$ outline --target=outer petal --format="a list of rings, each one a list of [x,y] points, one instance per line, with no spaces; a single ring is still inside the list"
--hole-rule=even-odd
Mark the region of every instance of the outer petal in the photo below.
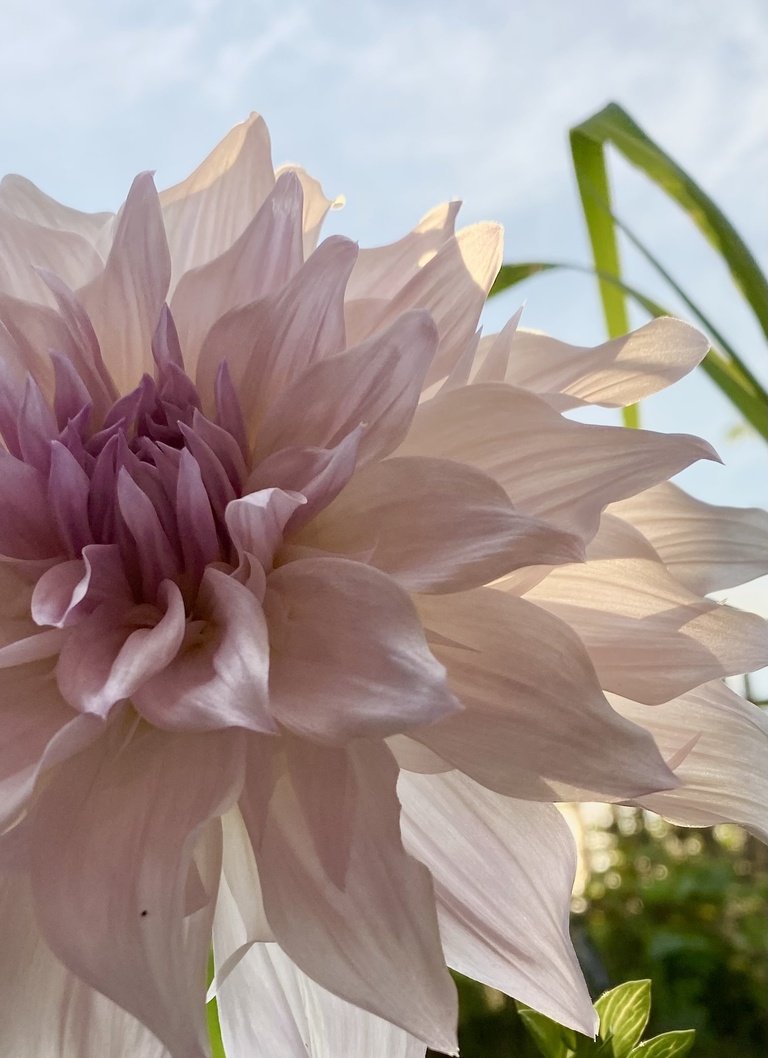
[[[277,395],[316,363],[341,352],[345,346],[343,304],[344,290],[358,251],[354,243],[339,235],[326,240],[295,275],[282,292],[233,310],[215,324],[204,339],[197,368],[197,384],[203,393],[211,393],[215,375],[224,354],[227,361],[238,390],[251,435]]]
[[[117,225],[113,244],[103,272],[78,293],[91,320],[112,377],[121,393],[127,393],[137,384],[142,374],[152,370],[151,343],[168,290],[170,278],[170,258],[157,194],[150,173],[136,177]]]
[[[675,578],[693,591],[702,594],[735,586],[768,573],[768,512],[755,508],[737,508],[712,505],[696,499],[671,483],[662,484],[611,506],[611,511],[640,530],[650,542]]]
[[[33,789],[41,761],[50,742],[76,715],[62,698],[54,681],[50,679],[51,662],[43,660],[0,670],[0,729],[2,733],[0,744],[0,826],[9,823],[24,806]]]
[[[333,746],[358,737],[384,737],[415,725],[428,724],[460,708],[446,684],[444,669],[430,653],[416,612],[407,594],[388,576],[362,564],[335,558],[311,558],[283,565],[269,577],[265,606],[269,627],[271,654],[269,694],[274,717],[295,733]]]
[[[178,735],[146,730],[121,749],[105,739],[62,766],[36,802],[30,839],[31,874],[36,915],[47,944],[71,971],[139,1019],[164,1042],[173,1058],[203,1058],[208,1053],[203,1006],[208,941],[219,867],[200,878],[207,891],[207,905],[185,922],[186,888],[195,844],[207,821],[221,814],[237,793],[242,779],[242,735],[221,732],[214,736]]]
[[[513,503],[523,511],[541,517],[566,530],[591,538],[598,529],[600,512],[608,503],[624,498],[668,478],[699,458],[717,458],[706,442],[684,435],[663,435],[645,431],[586,425],[565,419],[536,396],[497,382],[448,391],[420,405],[405,441],[396,452],[400,455],[440,456],[467,463],[491,475],[505,488]]]
[[[280,291],[303,263],[302,240],[302,194],[298,178],[288,173],[277,184],[246,229],[232,245],[216,258],[184,274],[177,283],[172,302],[173,315],[178,327],[187,373],[194,377],[199,352],[206,335],[215,322],[228,311]]]
[[[61,231],[77,233],[94,246],[99,245],[105,232],[109,228],[115,216],[109,212],[87,213],[65,206],[43,192],[27,179],[17,174],[10,174],[3,177],[0,183],[0,204],[18,217],[44,227]]]
[[[39,266],[56,272],[71,286],[80,286],[92,279],[102,267],[101,257],[89,242],[79,234],[41,226],[14,214],[0,204],[0,289],[3,293],[27,300],[46,304],[52,302],[50,292],[36,270]]]
[[[501,264],[503,231],[498,224],[482,223],[461,230],[456,236],[443,243],[438,251],[392,299],[376,302],[380,309],[362,314],[349,314],[350,341],[358,342],[393,323],[403,313],[412,309],[427,309],[435,322],[439,337],[438,349],[426,378],[427,386],[447,376],[474,335],[486,297]]]
[[[570,896],[576,869],[576,852],[567,824],[554,806],[512,800],[490,792],[457,772],[441,775],[401,774],[397,788],[403,807],[403,836],[407,848],[429,868],[434,879],[442,941],[449,966],[521,1000],[559,1022],[592,1036],[597,1028],[593,1006],[569,937]]]
[[[521,566],[579,561],[585,556],[579,540],[538,520],[515,511],[502,488],[490,477],[462,464],[442,459],[412,457],[391,459],[369,465],[356,474],[338,498],[310,524],[296,540],[331,551],[350,554],[370,553],[370,563],[392,575],[406,590],[418,592],[454,592],[481,585]]]
[[[235,126],[193,173],[182,182],[160,193],[160,200],[173,263],[173,283],[177,283],[183,273],[210,261],[231,246],[252,219],[274,186],[270,140],[264,121],[258,114],[251,114],[248,120]]]
[[[426,312],[405,313],[385,332],[356,347],[317,363],[307,371],[276,400],[261,426],[257,441],[257,459],[289,446],[333,447],[362,423],[367,427],[358,449],[361,463],[388,455],[403,438],[413,418],[427,369],[435,353],[437,338],[433,322]],[[318,395],[332,395],[332,400],[318,399]]]
[[[347,750],[359,793],[352,826],[350,861],[343,891],[324,872],[295,792],[286,774],[277,783],[261,847],[257,854],[267,917],[283,950],[305,972],[324,987],[352,1003],[399,1025],[437,1050],[456,1053],[456,995],[444,964],[438,934],[431,881],[428,871],[405,853],[400,840],[399,809],[395,788],[398,768],[386,747],[362,740]]]
[[[554,404],[561,410],[587,402],[616,408],[645,398],[684,377],[702,360],[708,349],[707,337],[681,321],[670,318],[653,319],[639,329],[593,348],[571,346],[544,335],[518,329],[508,343],[508,360],[504,379],[509,383],[542,395],[563,395]],[[492,347],[487,355],[498,355],[499,350]]]
[[[679,584],[640,534],[613,516],[604,516],[600,533],[588,549],[589,561],[581,566],[556,569],[526,594],[528,598],[570,624],[586,645],[604,688],[647,704],[659,704],[714,679],[756,669],[768,662],[768,624],[758,617],[698,597]]]
[[[130,1058],[169,1058],[168,1052],[152,1033],[131,1016],[69,972],[53,955],[39,935],[28,880],[21,875],[3,878],[0,884],[0,929],[3,939],[3,957],[0,961],[0,1053],[17,1058]]]
[[[464,712],[412,734],[444,759],[495,791],[529,800],[557,800],[557,783],[586,787],[610,798],[634,796],[675,785],[675,780],[646,731],[628,722],[608,706],[584,646],[567,626],[531,604],[491,587],[453,596],[423,596],[418,603],[424,626],[443,638],[431,648],[447,668],[451,686],[466,708]]]
[[[671,757],[698,735],[698,739],[675,771],[682,784],[678,788],[642,798],[639,803],[675,823],[688,826],[707,826],[722,822],[736,822],[768,842],[768,714],[732,692],[721,682],[715,681],[659,706],[651,708],[612,695],[611,700],[621,713],[650,730],[665,756]]]
[[[453,201],[436,207],[423,217],[414,230],[396,242],[386,246],[361,250],[347,289],[347,300],[371,299],[391,299],[431,260],[442,246],[454,236],[454,225],[461,203]]]
[[[334,996],[300,971],[276,944],[258,944],[253,946],[218,993],[218,1007],[224,1045],[228,1058],[248,1058],[260,1054],[275,1058],[424,1058],[425,1045],[401,1029]]]
[[[328,199],[323,192],[321,183],[300,166],[289,164],[278,167],[274,174],[277,180],[285,173],[294,173],[300,182],[303,193],[303,226],[304,234],[303,243],[304,257],[307,258],[316,249],[323,221],[329,210],[335,210],[344,206],[344,196],[339,196],[334,200]]]

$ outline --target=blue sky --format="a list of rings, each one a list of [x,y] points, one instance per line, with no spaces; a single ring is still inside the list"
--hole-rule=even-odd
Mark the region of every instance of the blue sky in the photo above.
[[[321,178],[328,193],[345,193],[348,206],[332,220],[333,228],[369,244],[394,240],[438,200],[463,198],[465,222],[489,217],[505,222],[507,259],[588,258],[568,165],[566,129],[611,99],[619,100],[706,187],[736,223],[766,266],[768,219],[760,176],[768,161],[768,7],[763,0],[578,0],[418,0],[194,0],[151,3],[134,0],[4,0],[0,25],[0,160],[3,170],[23,172],[56,197],[85,209],[119,205],[134,172],[152,167],[162,186],[185,176],[231,125],[255,108],[264,114],[272,132],[275,161],[299,161]],[[732,335],[756,369],[766,375],[765,346],[713,254],[666,202],[626,166],[614,165],[620,210]],[[727,439],[736,417],[699,376],[648,403],[646,425],[705,434],[728,460],[728,470],[709,465],[688,472],[684,484],[708,500],[765,504],[765,448],[757,441]],[[595,294],[589,281],[570,276],[532,281],[490,309],[487,323],[493,326],[526,298],[525,323],[574,342],[597,342],[603,335]]]

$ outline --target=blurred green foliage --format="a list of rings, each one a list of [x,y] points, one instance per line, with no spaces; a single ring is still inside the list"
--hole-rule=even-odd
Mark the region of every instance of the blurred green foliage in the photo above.
[[[586,856],[591,872],[582,896],[573,899],[572,934],[593,998],[620,983],[645,977],[653,982],[653,1004],[648,1030],[651,1035],[694,1028],[697,1034],[691,1058],[765,1058],[768,1051],[768,850],[736,826],[724,825],[708,830],[679,829],[642,810],[622,807],[612,810],[609,825],[587,828],[585,835]],[[512,999],[458,976],[461,1008],[460,1039],[462,1058],[535,1058],[539,1054],[523,1025]]]

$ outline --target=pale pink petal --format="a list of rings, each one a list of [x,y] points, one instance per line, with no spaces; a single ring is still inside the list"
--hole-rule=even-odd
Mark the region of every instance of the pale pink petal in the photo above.
[[[0,507],[0,554],[22,559],[39,559],[63,555],[63,546],[59,539],[47,501],[46,476],[37,468],[21,461],[0,447],[0,493],[2,500]]]
[[[157,194],[150,173],[136,177],[119,219],[110,253],[103,271],[79,292],[79,298],[90,317],[111,375],[120,392],[126,393],[133,389],[143,374],[152,369],[151,343],[170,282],[170,258]]]
[[[101,269],[102,261],[99,254],[87,240],[77,233],[45,227],[20,217],[0,203],[0,289],[5,294],[30,301],[46,304],[52,303],[50,292],[37,271],[38,266],[56,272],[72,287],[81,286],[90,281]]]
[[[451,389],[464,387],[469,383],[471,372],[476,356],[481,337],[481,330],[478,330],[465,346],[464,350],[454,364],[450,372],[439,386],[438,392],[447,391]]]
[[[471,373],[473,383],[498,382],[504,382],[506,377],[512,343],[518,328],[523,311],[522,305],[505,325],[500,333],[481,338],[473,371]]]
[[[53,273],[44,273],[44,278],[56,301],[58,313],[45,313],[42,309],[34,315],[19,311],[23,303],[8,307],[3,317],[7,327],[13,307],[13,335],[17,342],[23,342],[28,346],[36,341],[41,347],[58,351],[70,358],[92,398],[95,415],[104,417],[118,396],[114,381],[103,360],[99,339],[89,316],[72,290]]]
[[[203,480],[200,466],[187,448],[181,450],[176,488],[175,514],[179,525],[183,527],[181,541],[185,572],[197,582],[209,564],[220,561],[222,557],[213,510]]]
[[[0,669],[0,720],[4,737],[0,741],[0,820],[3,826],[12,821],[32,792],[41,761],[50,742],[76,715],[59,694],[55,681],[50,678],[51,662],[43,660],[28,661],[15,667]]]
[[[586,403],[615,407],[628,405],[648,397],[684,377],[702,360],[710,345],[706,337],[682,321],[670,318],[653,319],[637,330],[592,348],[573,346],[541,334],[518,329],[508,344],[508,363],[503,377],[506,382],[542,395],[563,395],[555,404],[560,410]]]
[[[221,814],[236,795],[242,780],[242,735],[221,732],[216,736],[181,735],[145,730],[126,746],[111,746],[106,738],[63,765],[36,802],[30,840],[31,874],[36,914],[44,939],[68,969],[139,1019],[164,1042],[173,1058],[204,1058],[208,1051],[204,1012],[205,970],[215,891],[208,891],[208,905],[185,921],[186,885],[195,843],[207,821]]]
[[[768,624],[760,618],[701,598],[687,590],[669,573],[652,548],[636,530],[612,516],[605,515],[600,532],[588,549],[589,560],[584,565],[557,568],[527,593],[527,598],[569,623],[585,644],[605,689],[650,705],[665,702],[711,680],[752,670],[768,663]]]
[[[349,301],[368,298],[385,299],[393,298],[435,255],[442,245],[454,236],[455,220],[461,204],[457,200],[438,206],[424,216],[414,230],[396,242],[385,246],[361,250],[347,288],[347,297]]]
[[[65,637],[63,630],[57,629],[50,630],[10,642],[4,646],[0,647],[0,668],[7,668],[52,657],[58,654]]]
[[[117,476],[117,499],[120,516],[134,541],[139,559],[143,594],[146,599],[153,600],[160,584],[165,580],[172,578],[181,572],[179,558],[161,523],[158,504],[153,503],[146,491],[139,486],[124,465],[119,470]]]
[[[180,649],[185,634],[185,615],[183,599],[177,586],[166,580],[161,589],[159,600],[165,611],[155,610],[155,623],[148,627],[135,628],[131,623],[130,610],[108,603],[101,604],[88,616],[71,629],[60,653],[56,674],[60,690],[67,701],[79,711],[105,716],[116,703],[129,697],[147,681],[169,665]]]
[[[279,488],[265,488],[230,502],[226,509],[226,522],[232,542],[240,556],[247,553],[255,557],[268,574],[272,568],[274,554],[282,542],[283,531],[294,512],[304,504],[304,497],[296,493],[283,491]]]
[[[386,741],[398,764],[401,769],[422,774],[435,774],[452,770],[451,766],[426,746],[406,735],[397,734],[389,737]]]
[[[649,707],[612,695],[611,700],[621,713],[650,730],[665,756],[671,757],[693,737],[699,738],[674,771],[682,783],[678,788],[642,798],[639,803],[674,823],[685,826],[709,826],[723,822],[738,823],[768,842],[768,715],[763,710],[735,694],[718,680],[658,706]]]
[[[579,539],[514,510],[503,489],[492,478],[460,463],[434,458],[409,457],[369,464],[356,474],[335,501],[296,538],[297,542],[344,554],[370,552],[370,563],[394,577],[403,587],[414,592],[455,592],[483,584],[521,566],[581,561],[585,553]]]
[[[270,715],[267,686],[269,659],[266,622],[260,604],[251,592],[232,577],[214,567],[209,567],[204,574],[195,606],[195,618],[207,622],[198,642],[193,640],[175,656],[167,660],[131,691],[134,704],[143,716],[158,727],[174,730],[204,731],[228,727],[241,727],[260,732],[275,732],[276,726]],[[153,639],[148,639],[143,658],[145,665]]]
[[[675,780],[647,732],[612,710],[602,693],[597,676],[584,647],[567,625],[529,603],[491,587],[451,596],[422,596],[417,603],[424,626],[461,646],[432,645],[433,653],[446,665],[450,684],[466,711],[411,733],[451,764],[497,792],[530,800],[556,800],[558,783],[586,786],[610,798],[634,796],[675,785]]]
[[[324,872],[339,889],[344,889],[350,860],[355,816],[357,812],[359,796],[354,768],[344,748],[318,745],[306,739],[286,736],[284,744],[289,777],[306,826]]]
[[[278,780],[260,850],[256,850],[267,916],[281,949],[318,984],[359,1007],[393,1022],[438,1050],[456,1054],[456,998],[440,946],[431,880],[426,869],[405,853],[400,840],[400,809],[395,790],[398,768],[386,748],[362,739],[347,749],[358,790],[346,883],[343,891],[325,874],[294,790],[287,775]]]
[[[705,441],[685,435],[666,435],[643,431],[582,424],[565,419],[536,396],[510,386],[488,383],[442,393],[419,406],[410,430],[396,454],[434,456],[466,462],[492,476],[505,488],[513,503],[523,511],[542,518],[570,532],[576,532],[588,539],[598,530],[600,512],[607,504],[634,494],[672,476],[696,460],[717,458]]]
[[[184,274],[176,285],[171,306],[178,327],[187,373],[194,378],[199,353],[205,336],[217,320],[229,311],[280,291],[302,265],[302,194],[300,182],[293,174],[286,174],[277,184],[246,229],[227,250],[213,259]]]
[[[250,1058],[258,1053],[273,1058],[424,1058],[425,1044],[398,1027],[344,1001],[322,988],[300,971],[276,944],[258,944],[253,946],[217,995],[219,1015],[227,1058]]]
[[[81,558],[58,563],[42,575],[35,585],[31,601],[31,614],[37,625],[50,625],[61,629],[83,616],[86,602],[91,608],[103,602],[131,605],[132,597],[116,545],[90,544],[83,549]]]
[[[243,232],[274,186],[270,141],[263,118],[253,113],[246,121],[235,126],[193,173],[182,182],[161,192],[160,198],[173,264],[173,283],[177,283],[184,272],[204,264],[223,253]]]
[[[222,887],[226,887],[226,908],[223,915],[228,928],[232,928],[233,916],[237,919],[237,935],[231,947],[232,951],[247,943],[273,941],[274,937],[265,916],[261,891],[261,885],[251,843],[240,808],[234,805],[222,818],[224,845],[222,872]],[[268,803],[266,799],[263,805],[265,819]],[[220,890],[219,903],[224,894]],[[217,918],[220,909],[217,904]]]
[[[5,876],[0,884],[0,929],[3,939],[3,958],[0,962],[0,1053],[17,1058],[132,1058],[169,1058],[169,1053],[151,1032],[123,1010],[77,978],[57,960],[40,936],[34,912],[29,883],[21,874],[13,877]]]
[[[269,577],[265,608],[268,617],[271,653],[269,693],[274,717],[296,733],[333,746],[357,737],[384,737],[417,724],[430,723],[457,710],[458,706],[446,684],[444,669],[430,653],[415,609],[406,592],[385,574],[362,564],[335,558],[311,558],[281,566]]]
[[[596,1030],[596,1015],[569,937],[570,896],[576,869],[576,851],[568,826],[554,806],[513,800],[488,791],[457,772],[436,776],[401,774],[397,787],[402,805],[403,839],[407,848],[429,868],[434,880],[442,942],[449,965],[463,974],[513,996],[561,1023],[593,1037]]]
[[[702,594],[743,584],[768,572],[768,513],[757,508],[740,508],[712,505],[696,499],[671,483],[663,483],[652,489],[614,504],[609,510],[639,529],[651,543],[675,578],[693,591]]]
[[[88,213],[63,205],[43,192],[29,180],[17,174],[10,174],[3,177],[0,183],[0,205],[22,219],[47,228],[65,232],[77,233],[94,246],[100,243],[106,230],[110,227],[114,215],[108,212]]]
[[[68,448],[54,439],[49,445],[50,470],[48,484],[48,502],[59,537],[69,555],[79,555],[86,546],[95,544],[88,516],[88,502],[91,483],[88,475]]]
[[[289,531],[295,533],[305,524],[310,521],[339,494],[354,473],[360,441],[365,428],[361,425],[345,437],[334,447],[329,449],[314,447],[291,447],[277,451],[255,467],[246,484],[246,492],[262,490],[275,485],[284,491],[300,493],[307,502],[296,508],[289,520]]]
[[[344,205],[344,196],[339,196],[334,200],[328,199],[323,192],[320,182],[309,174],[304,168],[291,164],[280,166],[275,172],[276,179],[288,172],[293,173],[297,176],[301,184],[304,202],[303,207],[303,226],[304,234],[303,243],[304,257],[308,257],[316,248],[323,221],[329,210],[336,210]]]
[[[502,230],[498,224],[482,223],[464,229],[441,245],[437,252],[394,297],[380,302],[381,308],[364,314],[359,318],[362,328],[356,331],[352,327],[354,316],[348,316],[349,339],[351,343],[357,343],[394,322],[400,314],[412,309],[427,309],[435,321],[439,337],[438,349],[425,380],[428,385],[447,376],[475,334],[481,310],[488,292],[501,264],[502,244]]]
[[[27,463],[36,467],[47,474],[51,464],[51,442],[59,434],[57,423],[39,386],[32,377],[27,376],[23,399],[19,411],[19,418],[17,426],[17,432],[21,457]]]
[[[358,251],[356,244],[338,235],[325,240],[279,295],[263,299],[231,312],[212,327],[204,340],[197,369],[197,384],[203,393],[212,392],[213,379],[224,354],[239,393],[251,439],[258,423],[279,393],[302,376],[312,365],[341,352],[346,345],[343,306],[344,290]]]
[[[435,353],[437,337],[432,319],[426,312],[414,311],[400,316],[387,331],[352,349],[317,363],[307,371],[274,402],[259,431],[257,439],[257,457],[261,458],[290,445],[332,448],[362,423],[367,427],[360,443],[359,459],[363,462],[386,455],[403,439],[415,412],[426,371]],[[318,394],[333,394],[332,399],[318,399]]]

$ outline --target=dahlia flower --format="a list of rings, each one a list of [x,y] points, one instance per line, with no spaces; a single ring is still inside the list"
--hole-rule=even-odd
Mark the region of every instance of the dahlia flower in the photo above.
[[[317,238],[329,202],[317,182],[296,166],[273,171],[265,125],[257,116],[235,129],[187,180],[158,195],[149,174],[137,177],[119,214],[84,214],[59,204],[17,176],[0,188],[0,433],[0,631],[0,1055],[4,1058],[202,1058],[209,1053],[205,1009],[209,951],[227,1055],[409,1058],[429,1047],[456,1054],[456,997],[447,964],[590,1034],[594,1015],[567,933],[575,850],[555,801],[636,801],[685,824],[731,819],[766,834],[766,720],[720,681],[768,661],[763,622],[704,596],[768,570],[768,518],[759,512],[709,508],[666,481],[695,460],[716,458],[708,444],[691,437],[581,424],[560,414],[581,404],[629,404],[678,379],[703,357],[707,341],[685,324],[666,318],[591,350],[506,327],[499,335],[478,339],[479,314],[502,257],[500,227],[482,223],[454,233],[456,203],[437,208],[398,243],[366,251],[344,237]]]

